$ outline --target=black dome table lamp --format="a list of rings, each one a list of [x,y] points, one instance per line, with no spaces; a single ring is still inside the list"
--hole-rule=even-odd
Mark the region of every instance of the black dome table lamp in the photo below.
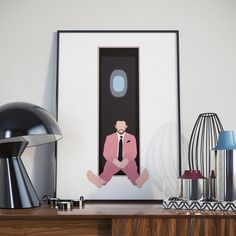
[[[40,203],[39,199],[27,173],[22,161],[21,156],[26,147],[31,147],[56,141],[63,137],[55,119],[44,109],[38,106],[29,103],[21,102],[15,102],[0,106],[0,208],[26,208],[39,207]]]

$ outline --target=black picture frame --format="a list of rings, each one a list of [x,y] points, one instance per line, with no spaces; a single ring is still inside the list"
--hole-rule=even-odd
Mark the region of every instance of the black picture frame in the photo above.
[[[181,165],[181,140],[180,109],[180,81],[179,48],[179,31],[175,30],[62,30],[57,32],[58,51],[57,64],[57,99],[58,121],[64,135],[63,140],[58,144],[57,157],[57,162],[56,193],[57,197],[66,198],[76,198],[83,194],[87,200],[101,200],[103,201],[114,200],[138,201],[141,200],[159,200],[164,199],[167,195],[171,195],[178,190],[178,177],[182,174]],[[145,194],[137,196],[140,191],[135,190],[131,197],[119,195],[118,197],[110,196],[105,195],[111,190],[102,192],[99,188],[100,193],[94,195],[93,192],[98,189],[90,186],[90,193],[86,192],[87,186],[91,183],[86,182],[85,172],[82,177],[76,174],[77,172],[74,161],[72,156],[76,156],[73,158],[83,159],[82,155],[70,149],[77,149],[75,143],[78,127],[75,127],[81,122],[74,118],[79,116],[77,113],[73,118],[73,114],[76,104],[76,96],[80,92],[85,93],[89,92],[89,87],[85,87],[77,93],[67,88],[68,83],[74,88],[73,84],[78,82],[72,72],[74,70],[78,73],[77,68],[89,66],[87,62],[93,66],[96,59],[96,70],[99,65],[98,48],[107,47],[119,48],[126,47],[130,48],[134,47],[143,48],[137,43],[130,43],[134,37],[131,35],[144,37],[145,45],[154,35],[161,43],[165,41],[164,35],[171,36],[165,40],[169,41],[164,46],[171,55],[169,60],[171,65],[173,81],[174,96],[175,100],[170,102],[174,103],[175,117],[175,137],[174,145],[176,145],[175,162],[177,170],[173,175],[171,179],[175,184],[175,189],[170,191],[167,187],[163,185],[161,190],[162,194],[154,194],[149,196]],[[80,57],[77,64],[72,60],[76,60],[80,49],[86,54],[86,46],[88,55],[92,49],[88,46],[90,42],[96,40],[96,36],[98,41],[94,43],[97,48],[92,51],[97,50],[95,54],[97,58],[92,58],[93,63],[87,58]],[[98,141],[99,139],[99,118],[99,107],[95,109],[97,113],[94,118],[96,127],[95,134],[97,142],[93,142],[91,149],[99,149]],[[92,102],[84,99],[83,103],[92,104],[94,101],[94,106],[98,106],[99,100],[98,91],[99,85],[97,76],[95,84],[90,86],[95,86],[97,93]],[[116,43],[105,43],[102,41],[107,41],[110,36]],[[79,187],[70,187],[71,180],[75,181]],[[69,112],[62,109],[62,102],[64,107],[70,107]],[[139,66],[142,70],[143,59],[142,55]],[[78,142],[84,142],[83,138],[78,136]],[[155,58],[153,55],[149,57],[151,63],[155,64],[151,59]],[[141,91],[141,95],[138,99],[142,100],[142,88],[138,87]],[[67,67],[70,61],[74,65]],[[150,113],[155,113],[154,106]],[[96,169],[95,173],[99,174],[99,168]],[[159,61],[164,60],[166,58],[158,58]],[[165,56],[164,48],[162,54],[161,56]],[[127,35],[127,44],[124,44]],[[155,46],[152,53],[155,55]],[[83,162],[81,159],[77,164]],[[73,136],[69,133],[73,131]],[[85,121],[82,115],[81,119]],[[79,124],[81,128],[84,125]],[[142,136],[142,132],[138,135]],[[142,162],[140,168],[142,170]],[[100,162],[97,159],[97,164]],[[115,191],[116,188],[111,188]],[[142,140],[140,144],[142,147]],[[96,73],[99,74],[97,70]]]

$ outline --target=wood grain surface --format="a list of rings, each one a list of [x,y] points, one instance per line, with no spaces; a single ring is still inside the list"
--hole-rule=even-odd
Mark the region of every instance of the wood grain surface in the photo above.
[[[120,236],[144,236],[161,235],[166,236],[171,235],[190,236],[213,236],[217,235],[222,236],[232,236],[236,235],[236,212],[208,211],[203,211],[171,210],[163,209],[162,205],[158,204],[86,204],[84,209],[74,209],[70,211],[59,211],[55,208],[52,208],[45,204],[38,208],[28,209],[0,209],[0,235],[48,235],[52,236],[57,235],[99,235],[103,236],[107,235]]]

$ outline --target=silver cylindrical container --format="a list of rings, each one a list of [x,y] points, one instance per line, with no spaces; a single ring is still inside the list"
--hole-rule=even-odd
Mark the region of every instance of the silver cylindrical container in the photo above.
[[[202,191],[201,191],[203,179],[184,179],[183,182],[183,198],[186,200],[197,200],[201,199],[202,195]]]
[[[203,180],[205,180],[204,176],[202,176],[201,172],[198,170],[185,170],[183,175],[179,178],[181,178],[183,182],[183,195],[182,197],[186,200],[200,200],[202,197],[202,190]]]
[[[217,151],[216,156],[216,177],[215,181],[216,195],[216,199],[222,201],[232,201],[236,200],[236,160],[234,154],[235,151],[231,150],[226,150],[228,151]]]

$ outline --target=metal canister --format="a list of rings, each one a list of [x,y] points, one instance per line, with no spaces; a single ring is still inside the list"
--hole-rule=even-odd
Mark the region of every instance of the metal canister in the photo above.
[[[216,199],[222,201],[232,201],[236,200],[236,161],[234,155],[235,151],[231,150],[228,150],[224,151],[218,151],[216,155],[216,180],[215,178],[216,184]]]
[[[199,170],[185,170],[184,174],[180,177],[184,183],[183,184],[183,198],[186,200],[199,200],[202,196],[202,191],[201,191],[203,183],[203,179],[204,181],[205,179],[201,174]]]

